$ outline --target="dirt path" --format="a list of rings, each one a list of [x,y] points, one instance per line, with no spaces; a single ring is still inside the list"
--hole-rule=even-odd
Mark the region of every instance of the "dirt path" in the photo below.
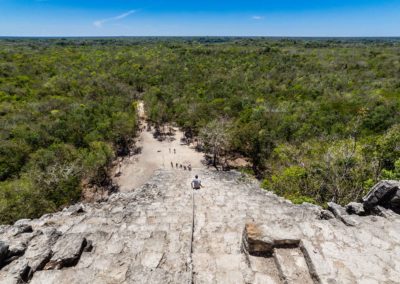
[[[153,129],[147,132],[147,125],[145,118],[143,103],[140,103],[138,107],[139,116],[141,120],[141,127],[145,129],[141,133],[137,144],[138,147],[142,147],[141,153],[124,159],[121,164],[120,169],[120,175],[114,178],[115,182],[119,185],[120,191],[125,192],[133,190],[147,182],[156,169],[173,169],[177,171],[184,171],[183,167],[191,164],[193,169],[200,169],[204,167],[201,161],[203,158],[203,154],[196,151],[191,147],[181,144],[180,140],[184,134],[177,128],[173,128],[175,135],[168,138],[164,141],[159,141],[153,137]],[[178,163],[178,168],[175,167]],[[173,167],[171,166],[172,161]]]

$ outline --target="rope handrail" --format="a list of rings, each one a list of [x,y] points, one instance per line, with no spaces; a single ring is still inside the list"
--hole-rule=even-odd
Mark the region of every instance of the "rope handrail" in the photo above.
[[[193,257],[192,259],[193,249],[194,232],[195,214],[195,204],[194,191],[193,188],[191,192],[192,200],[192,214],[191,231],[190,244],[189,257],[188,264],[190,271],[190,279],[188,282],[192,284],[194,283],[193,278]]]

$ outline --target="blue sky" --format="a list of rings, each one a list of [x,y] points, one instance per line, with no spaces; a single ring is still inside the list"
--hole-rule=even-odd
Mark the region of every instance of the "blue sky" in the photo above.
[[[159,0],[56,0],[0,0],[0,36],[165,36],[217,36],[221,35],[232,36],[400,36],[400,1],[386,0],[310,0],[306,1],[294,0],[257,1],[253,0],[240,1],[232,0],[199,0],[195,1]]]

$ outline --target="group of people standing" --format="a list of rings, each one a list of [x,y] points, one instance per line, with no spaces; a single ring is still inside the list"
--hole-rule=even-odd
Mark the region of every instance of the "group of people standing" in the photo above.
[[[178,163],[176,161],[175,165],[174,162],[171,161],[170,163],[172,168],[181,169],[191,171],[192,169],[192,167],[190,163],[186,164]],[[192,189],[196,190],[200,190],[199,189],[204,186],[201,184],[201,180],[198,177],[198,175],[195,175],[195,179],[192,180],[191,185]],[[176,154],[176,150],[174,147],[173,149],[169,148],[169,153],[172,154]]]
[[[180,169],[191,171],[192,169],[192,167],[190,163],[188,164],[177,163],[177,162],[175,163],[171,161],[170,163],[172,168]],[[173,154],[171,153],[176,154],[176,150],[174,147],[173,149],[169,148],[169,153],[171,154]]]
[[[187,165],[179,163],[175,163],[175,166],[174,164],[171,160],[171,167],[174,168],[174,165],[177,169],[179,168],[185,170],[191,171],[192,169],[190,162],[188,165]]]

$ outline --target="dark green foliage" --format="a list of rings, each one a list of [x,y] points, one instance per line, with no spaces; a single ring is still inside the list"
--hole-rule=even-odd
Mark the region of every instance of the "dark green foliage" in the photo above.
[[[311,39],[222,38],[140,38],[112,39],[4,39],[0,42],[0,211],[1,222],[9,222],[21,217],[34,217],[79,199],[82,179],[102,184],[113,154],[126,154],[134,134],[136,122],[134,101],[140,98],[145,101],[149,119],[159,125],[172,121],[182,127],[188,135],[206,133],[208,129],[219,129],[217,121],[224,121],[223,135],[214,132],[218,146],[204,145],[219,156],[228,152],[241,154],[251,159],[253,172],[264,179],[264,186],[298,203],[305,201],[322,204],[333,199],[340,203],[359,198],[378,179],[398,176],[399,168],[400,82],[400,42],[395,39]]]
[[[13,140],[4,141],[0,146],[0,181],[3,181],[7,179],[12,177],[18,173],[26,162],[29,152],[29,146],[22,141],[11,139]]]
[[[233,39],[223,43],[206,45],[193,41],[191,45],[176,41],[173,50],[166,50],[162,44],[158,48],[162,62],[153,72],[153,78],[147,82],[149,91],[145,96],[151,119],[156,123],[161,124],[166,121],[175,121],[190,133],[201,133],[208,128],[209,123],[216,120],[230,121],[226,143],[231,151],[247,156],[252,161],[252,170],[257,176],[265,179],[264,186],[296,202],[306,201],[322,204],[333,199],[341,204],[360,198],[377,179],[396,174],[395,164],[398,159],[400,138],[396,135],[400,121],[400,85],[398,81],[400,74],[400,43],[395,40],[297,40]]]
[[[108,168],[115,154],[127,154],[135,133],[136,125],[136,110],[133,105],[139,94],[131,87],[130,71],[123,70],[123,49],[114,54],[112,46],[103,49],[93,46],[84,47],[68,44],[61,46],[50,44],[51,41],[19,40],[12,43],[4,39],[0,44],[0,218],[0,222],[7,223],[23,217],[37,217],[79,200],[83,182],[103,185],[108,177]]]

